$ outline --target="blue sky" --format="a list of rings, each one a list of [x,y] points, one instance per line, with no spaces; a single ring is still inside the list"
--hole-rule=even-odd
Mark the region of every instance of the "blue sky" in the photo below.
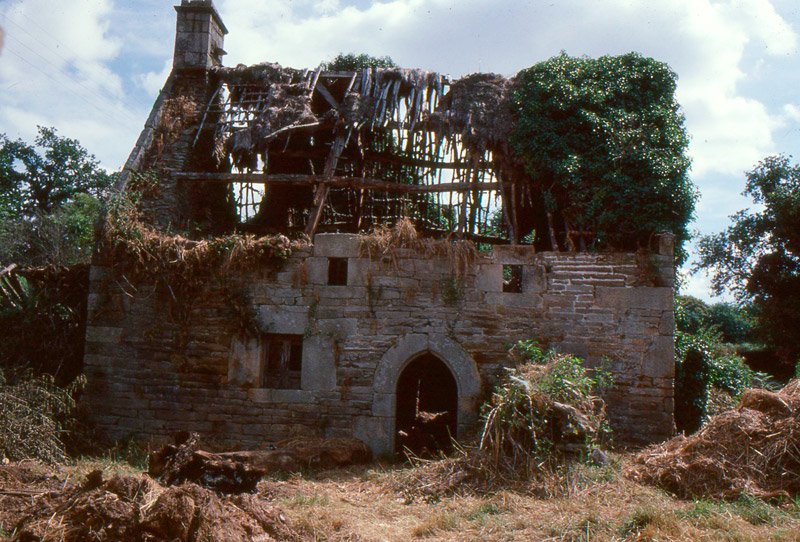
[[[668,63],[679,76],[678,99],[684,110],[693,161],[692,178],[701,191],[694,228],[704,234],[725,228],[729,215],[750,204],[742,195],[745,173],[762,158],[772,153],[800,154],[800,2],[789,0],[395,0],[218,0],[214,1],[230,33],[226,39],[226,65],[269,61],[300,68],[313,67],[343,51],[387,55],[403,66],[438,71],[456,77],[479,71],[508,75],[560,53],[595,56],[636,51]],[[0,132],[32,141],[37,124],[57,127],[61,134],[79,139],[109,170],[120,168],[132,147],[158,91],[169,73],[174,40],[176,0],[0,0],[0,26],[5,31],[0,63]],[[707,279],[700,274],[689,279],[684,291],[708,299]]]

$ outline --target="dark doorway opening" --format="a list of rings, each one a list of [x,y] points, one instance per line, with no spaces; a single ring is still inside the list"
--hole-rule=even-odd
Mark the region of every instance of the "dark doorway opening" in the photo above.
[[[439,451],[447,453],[453,448],[451,438],[455,438],[457,426],[458,394],[456,381],[446,364],[428,352],[416,358],[401,372],[397,385],[396,418],[395,451],[399,452],[405,447],[415,454],[423,455]]]

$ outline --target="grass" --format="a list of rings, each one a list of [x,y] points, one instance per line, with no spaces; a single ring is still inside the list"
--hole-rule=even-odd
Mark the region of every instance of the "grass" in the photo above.
[[[353,541],[451,541],[480,540],[490,542],[534,540],[553,542],[684,541],[764,542],[800,541],[800,500],[774,505],[749,497],[730,502],[679,500],[662,491],[627,480],[620,473],[628,458],[614,455],[612,467],[572,466],[550,476],[541,478],[533,486],[482,494],[467,489],[433,499],[397,490],[397,482],[409,479],[409,467],[382,463],[364,467],[305,474],[286,474],[265,479],[258,488],[262,497],[279,508],[289,524],[302,534],[304,540]],[[59,478],[80,483],[85,474],[100,467],[106,476],[140,474],[140,468],[120,459],[121,453],[97,459],[83,459],[60,469]]]
[[[396,480],[407,474],[407,467],[372,466],[368,468],[295,476],[283,481],[267,482],[288,520],[312,540],[404,541],[409,540],[440,541],[482,540],[487,541],[539,540],[552,542],[627,541],[738,541],[771,542],[800,540],[800,507],[797,502],[777,506],[755,499],[741,499],[735,502],[689,501],[678,500],[662,491],[626,480],[619,473],[626,457],[615,457],[615,466],[602,468],[578,465],[523,491],[500,491],[486,496],[465,491],[435,499],[409,496],[396,490]]]

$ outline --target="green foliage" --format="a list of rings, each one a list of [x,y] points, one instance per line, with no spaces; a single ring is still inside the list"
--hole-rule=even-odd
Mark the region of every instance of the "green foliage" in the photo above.
[[[699,333],[703,330],[709,330],[719,333],[721,340],[726,343],[737,344],[752,342],[755,338],[756,319],[750,307],[739,307],[733,304],[722,302],[710,305],[699,299],[689,296],[676,296],[675,315],[677,327],[683,331],[693,334]]]
[[[95,157],[87,152],[76,140],[58,136],[55,129],[40,127],[34,146],[19,140],[13,141],[0,133],[0,263],[7,264],[13,262],[24,266],[65,265],[88,262],[93,247],[93,225],[100,212],[101,202],[115,177],[101,169]]]
[[[449,306],[457,306],[463,298],[464,294],[464,285],[462,280],[456,276],[451,276],[443,278],[440,282],[441,296],[443,303]]]
[[[6,274],[0,278],[0,368],[29,368],[38,372],[52,374],[60,384],[74,379],[79,373],[82,364],[85,330],[83,317],[88,285],[88,266],[77,266],[71,269],[38,274],[35,280],[16,274]]]
[[[604,368],[589,369],[576,357],[551,350],[544,352],[536,341],[520,341],[509,352],[517,364],[496,388],[490,402],[483,407],[484,427],[481,440],[481,448],[490,452],[496,461],[506,460],[530,470],[538,468],[552,457],[560,445],[563,450],[572,430],[574,435],[585,439],[580,445],[597,445],[609,436],[609,430],[598,394],[612,383],[610,373]],[[572,420],[565,426],[558,427],[556,419],[565,411],[564,406],[583,418],[583,428],[570,425],[579,422]]]
[[[87,194],[101,199],[112,182],[113,176],[101,169],[97,160],[76,140],[58,136],[55,129],[39,126],[34,146],[19,140],[13,141],[0,133],[0,208],[28,217],[34,216],[37,212],[50,213],[79,194]]]
[[[60,387],[55,384],[52,376],[25,373],[12,380],[7,380],[7,374],[0,370],[0,410],[3,414],[0,418],[0,456],[16,461],[32,458],[51,463],[63,461],[67,459],[61,439],[62,433],[75,407],[73,395],[85,382],[84,378],[77,379],[67,387]]]
[[[748,175],[744,194],[750,196],[759,207],[758,211],[742,210],[731,217],[733,224],[720,233],[703,237],[699,243],[699,261],[695,269],[706,269],[712,271],[712,287],[717,294],[729,289],[740,301],[751,300],[759,315],[757,333],[766,344],[774,347],[785,360],[792,362],[800,361],[800,165],[792,165],[788,156],[773,156],[763,160]]]
[[[675,338],[676,367],[675,386],[675,419],[677,428],[689,434],[699,429],[708,414],[711,388],[716,388],[736,398],[745,390],[765,380],[766,376],[752,370],[725,342],[726,336],[721,330],[724,319],[720,325],[719,312],[725,315],[736,314],[735,306],[714,312],[713,308],[724,304],[709,306],[702,301],[689,296],[675,296],[676,333]]]
[[[654,232],[669,231],[676,235],[676,256],[679,263],[687,257],[682,244],[690,238],[687,226],[692,217],[697,193],[689,178],[690,161],[686,153],[689,139],[683,124],[683,116],[675,99],[676,76],[665,64],[633,53],[597,58],[574,58],[563,53],[518,73],[513,105],[518,118],[511,139],[515,151],[521,158],[548,211],[560,215],[575,228],[595,232],[603,243],[625,247],[632,239],[643,245]]]
[[[367,54],[339,53],[334,59],[329,62],[322,62],[322,68],[328,71],[357,71],[368,67],[389,68],[398,66],[389,56],[375,57]]]
[[[101,212],[102,205],[99,200],[87,194],[77,194],[72,200],[65,203],[50,214],[39,212],[29,219],[15,220],[10,218],[0,223],[0,262],[7,263],[13,262],[23,266],[41,266],[46,265],[69,266],[81,263],[89,263],[94,246],[94,224]]]

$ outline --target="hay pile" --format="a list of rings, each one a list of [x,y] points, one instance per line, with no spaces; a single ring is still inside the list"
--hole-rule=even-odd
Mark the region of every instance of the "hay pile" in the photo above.
[[[710,419],[700,431],[688,437],[680,436],[664,443],[649,447],[634,457],[633,464],[626,472],[626,476],[635,481],[655,485],[684,498],[709,498],[734,499],[746,495],[762,498],[795,497],[800,495],[800,380],[794,380],[777,393],[761,390],[751,390],[745,393],[738,409],[724,412]]]
[[[486,408],[484,425],[479,446],[489,454],[494,462],[507,464],[509,470],[520,471],[530,475],[540,471],[544,465],[576,453],[588,454],[591,448],[603,443],[609,433],[604,402],[598,393],[611,384],[611,376],[604,368],[587,369],[579,358],[553,350],[543,352],[535,341],[521,341],[510,352],[522,360],[496,388]]]
[[[270,540],[291,541],[301,539],[284,521],[280,510],[253,495],[222,496],[193,484],[187,484],[165,488],[147,477],[115,477],[103,482],[99,470],[89,475],[83,484],[43,488],[42,494],[31,493],[32,498],[24,516],[13,525],[4,524],[3,528],[11,534],[11,540],[76,542],[90,540],[101,542],[166,541],[192,541],[196,542]]]
[[[414,468],[397,472],[387,480],[387,490],[402,494],[408,500],[419,498],[426,500],[434,500],[455,495],[492,494],[502,490],[515,489],[522,490],[531,485],[531,479],[509,470],[498,464],[486,453],[475,447],[462,447],[458,446],[450,457],[435,459],[426,459],[412,456],[408,459]]]
[[[496,74],[477,73],[467,76],[452,83],[449,93],[443,97],[442,104],[430,117],[432,127],[437,133],[450,137],[454,134],[460,134],[464,145],[476,153],[483,153],[487,148],[508,150],[507,144],[514,126],[510,97],[513,90],[513,81]]]

